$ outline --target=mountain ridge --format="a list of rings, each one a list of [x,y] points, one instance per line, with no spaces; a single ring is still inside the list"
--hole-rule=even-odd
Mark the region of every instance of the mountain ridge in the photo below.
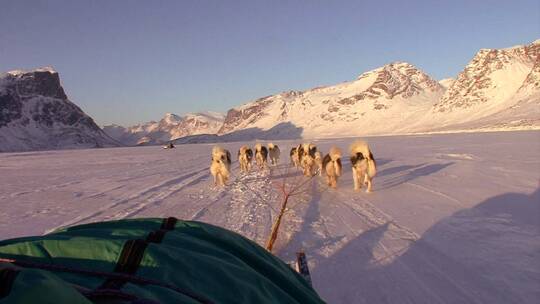
[[[91,146],[113,146],[120,142],[126,145],[140,145],[159,144],[185,137],[195,143],[199,134],[207,141],[216,138],[223,140],[242,140],[242,136],[271,138],[293,134],[298,137],[316,138],[421,133],[497,129],[540,129],[540,38],[529,44],[500,49],[480,49],[456,77],[437,81],[420,69],[407,62],[396,61],[360,74],[352,80],[332,85],[321,86],[301,91],[291,90],[255,99],[232,108],[225,114],[213,112],[189,113],[182,115],[167,112],[161,119],[126,127],[113,124],[104,126],[102,130],[77,106],[69,100],[63,89],[57,72],[50,66],[29,71],[15,70],[0,74],[0,139],[7,143],[0,150],[35,149]],[[33,132],[23,131],[31,120],[44,130],[60,123],[64,124],[64,135]],[[13,127],[13,120],[19,120],[18,129]],[[77,133],[77,128],[86,130],[83,135]],[[60,138],[72,138],[62,143]],[[13,85],[14,79],[19,79],[17,85]],[[58,116],[59,112],[70,115]],[[53,140],[49,146],[46,140]],[[25,111],[22,105],[25,100]]]
[[[59,74],[53,69],[48,67],[28,71],[16,70],[0,74],[0,152],[72,148],[109,147],[120,145],[101,130],[95,123],[92,118],[85,113],[74,103],[69,100],[60,82]]]
[[[180,137],[210,133],[216,133],[218,128],[222,125],[223,114],[215,112],[202,112],[200,113],[188,113],[181,116],[171,113],[166,113],[163,118],[158,121],[152,121],[128,127],[116,125],[107,125],[102,128],[111,137],[127,145],[143,145],[162,144]]]

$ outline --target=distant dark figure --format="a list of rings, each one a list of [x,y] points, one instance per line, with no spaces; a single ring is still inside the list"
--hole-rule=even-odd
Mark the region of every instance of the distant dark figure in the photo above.
[[[172,143],[174,142],[170,142],[166,145],[162,147],[165,149],[171,149],[175,148],[174,144]]]

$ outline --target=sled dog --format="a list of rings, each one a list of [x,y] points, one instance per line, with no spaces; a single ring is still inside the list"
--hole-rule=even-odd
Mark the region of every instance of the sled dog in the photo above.
[[[309,177],[314,175],[315,168],[316,164],[315,159],[315,153],[317,152],[317,148],[314,144],[308,143],[303,143],[298,148],[299,160],[301,168],[302,167],[304,175]]]
[[[268,149],[270,161],[271,165],[275,166],[278,164],[280,156],[280,150],[278,146],[272,143],[269,143],[268,145]]]
[[[336,188],[337,184],[338,179],[341,175],[342,170],[342,166],[341,159],[342,153],[340,149],[336,147],[332,147],[329,152],[329,153],[325,155],[322,161],[322,169],[323,167],[322,174],[326,174],[326,180],[329,187]]]
[[[355,141],[350,147],[350,151],[351,155],[350,159],[352,167],[354,184],[354,189],[359,191],[363,184],[367,184],[367,188],[366,192],[372,192],[372,179],[376,174],[377,170],[376,166],[376,162],[370,149],[367,143],[363,141]]]
[[[224,186],[228,181],[230,173],[231,156],[229,151],[219,146],[214,146],[212,150],[212,160],[210,168],[210,171],[214,179],[214,184],[217,186]]]
[[[261,170],[265,168],[266,168],[267,165],[268,151],[266,147],[258,143],[258,144],[255,145],[255,159],[258,166]]]
[[[251,168],[251,164],[253,157],[253,151],[247,146],[243,146],[239,149],[238,154],[238,162],[239,160],[240,168],[241,172],[248,173]]]

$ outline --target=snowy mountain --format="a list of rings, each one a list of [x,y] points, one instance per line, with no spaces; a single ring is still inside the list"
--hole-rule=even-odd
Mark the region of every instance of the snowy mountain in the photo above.
[[[250,128],[267,130],[281,123],[290,123],[292,127],[302,129],[302,137],[347,136],[361,134],[376,134],[394,132],[403,128],[408,122],[419,114],[427,112],[445,91],[443,86],[423,72],[409,63],[401,62],[396,62],[362,74],[355,80],[332,86],[316,88],[305,91],[291,91],[258,99],[252,102],[228,111],[227,116],[219,133],[223,134]]]
[[[424,129],[435,129],[517,127],[523,127],[540,126],[539,108],[540,104],[540,39],[528,45],[501,49],[482,49],[474,57],[451,85],[439,101],[434,106],[428,118],[419,122]]]
[[[105,126],[103,133],[89,117],[67,99],[57,73],[51,69],[39,69],[31,72],[11,71],[0,77],[0,151],[103,146],[116,144],[110,137],[126,145],[161,144],[171,140],[182,138],[179,142],[231,141],[253,139],[281,139],[355,136],[428,132],[444,132],[486,130],[540,129],[540,39],[530,44],[503,49],[481,49],[457,77],[437,81],[407,62],[395,62],[362,74],[357,79],[331,86],[313,88],[305,91],[289,91],[257,99],[228,111],[226,116],[218,113],[197,113],[180,116],[169,113],[159,121],[153,121],[129,127],[114,125]]]
[[[192,113],[181,116],[176,115],[168,112],[160,121],[153,121],[125,128],[117,125],[104,126],[104,131],[113,138],[127,145],[137,145],[160,144],[178,138],[192,135],[205,134],[215,134],[222,125],[224,117],[222,113],[208,112],[202,113]]]
[[[446,78],[439,81],[439,83],[446,89],[452,85],[455,81],[455,79],[453,78]]]
[[[504,49],[482,49],[456,78],[443,79],[439,83],[411,64],[403,62],[396,62],[362,74],[355,80],[332,86],[317,88],[305,91],[291,91],[265,97],[229,110],[219,134],[235,133],[241,130],[267,131],[279,124],[289,123],[291,131],[301,130],[301,137],[331,137],[385,134],[399,134],[421,132],[491,129],[527,129],[540,127],[540,91],[538,87],[540,76],[539,68],[540,39],[530,44]]]
[[[11,71],[0,75],[0,152],[11,151],[38,150],[50,149],[118,146],[118,143],[105,134],[94,122],[91,117],[87,115],[76,105],[69,100],[60,83],[59,74],[51,68],[43,68],[30,71]]]

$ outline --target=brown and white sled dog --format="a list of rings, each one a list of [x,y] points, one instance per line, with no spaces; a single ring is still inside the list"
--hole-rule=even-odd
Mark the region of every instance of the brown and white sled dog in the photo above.
[[[299,147],[293,147],[290,151],[291,164],[296,168],[297,168],[300,166],[299,155],[298,150],[299,152]]]
[[[322,161],[323,174],[325,174],[327,183],[330,187],[335,188],[337,187],[337,183],[338,179],[341,175],[342,171],[342,167],[341,158],[342,154],[340,149],[336,147],[332,147],[327,155],[326,154]]]
[[[267,165],[268,151],[266,147],[260,144],[256,144],[255,147],[255,159],[258,166],[261,170],[267,167]]]
[[[315,154],[317,151],[317,147],[313,144],[309,143],[305,143],[298,146],[298,150],[300,166],[302,167],[304,175],[309,177],[314,175],[316,168]]]
[[[278,146],[272,143],[269,143],[268,145],[268,149],[270,161],[271,165],[275,166],[278,164],[280,156],[280,150]]]
[[[212,160],[210,168],[210,171],[214,179],[214,184],[217,186],[224,186],[228,181],[230,173],[231,156],[229,151],[219,146],[214,146],[212,150]]]
[[[350,158],[352,166],[354,185],[354,190],[360,190],[363,184],[367,184],[367,188],[366,192],[372,192],[372,178],[377,174],[376,162],[370,149],[367,143],[362,141],[356,141],[350,146],[350,150],[351,156]]]
[[[251,164],[253,157],[253,151],[247,146],[243,146],[239,149],[238,154],[238,159],[240,166],[240,168],[241,172],[248,173],[251,168]]]

